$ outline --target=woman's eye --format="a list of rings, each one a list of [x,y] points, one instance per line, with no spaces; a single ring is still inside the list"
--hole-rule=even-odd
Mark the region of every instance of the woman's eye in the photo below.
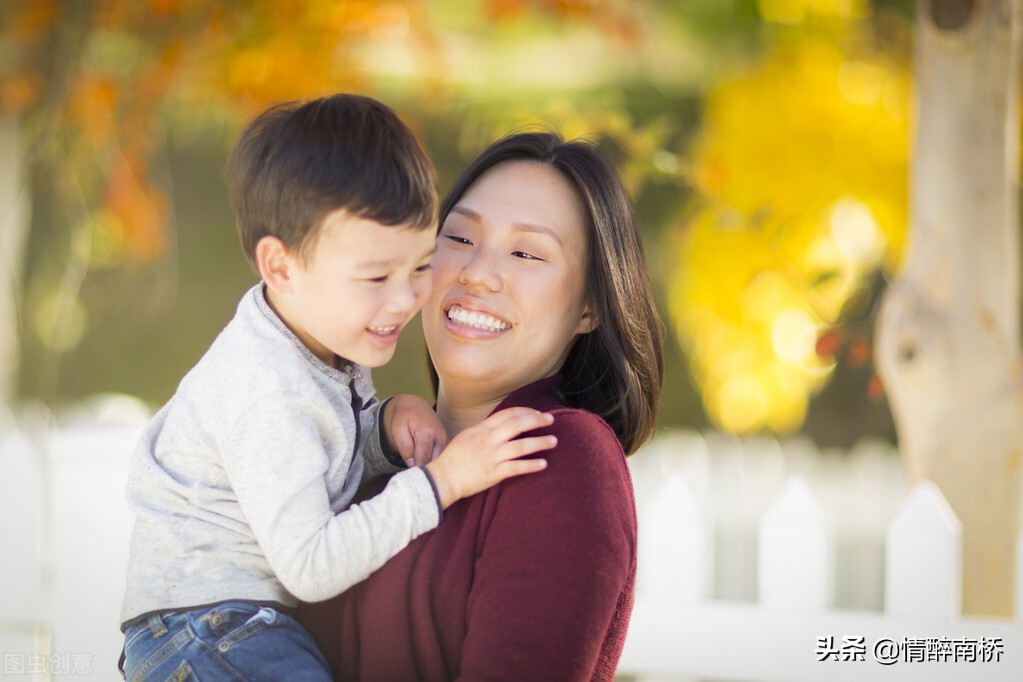
[[[443,235],[448,239],[459,244],[466,245],[472,245],[472,242],[467,238],[452,234]]]
[[[366,281],[373,283],[383,283],[387,281],[388,277],[389,276],[383,276],[379,277],[369,278]]]
[[[430,265],[432,264],[427,263],[416,268],[415,271],[417,273],[424,273],[430,270],[432,266]]]
[[[522,259],[531,260],[539,260],[544,260],[527,252],[519,251],[513,251],[512,255]]]

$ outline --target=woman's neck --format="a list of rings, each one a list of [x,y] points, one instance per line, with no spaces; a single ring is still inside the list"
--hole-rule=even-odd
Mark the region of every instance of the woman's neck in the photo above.
[[[463,430],[481,422],[495,409],[506,396],[491,396],[473,395],[447,388],[443,384],[438,388],[437,407],[437,415],[451,439]]]

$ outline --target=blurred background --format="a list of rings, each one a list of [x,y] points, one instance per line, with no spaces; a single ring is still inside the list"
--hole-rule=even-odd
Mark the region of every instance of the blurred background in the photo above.
[[[116,624],[131,519],[123,502],[125,466],[139,430],[231,318],[240,297],[256,280],[238,244],[222,171],[241,126],[272,103],[345,91],[371,95],[392,107],[411,126],[436,164],[442,193],[487,143],[514,130],[540,127],[595,141],[620,169],[634,201],[665,330],[666,377],[657,438],[631,461],[640,517],[639,596],[622,665],[626,675],[671,671],[702,679],[823,679],[812,654],[819,636],[995,636],[1018,658],[989,679],[1021,679],[1023,566],[1018,563],[1023,392],[1019,358],[1018,93],[958,95],[1011,60],[1007,26],[1023,9],[1021,0],[919,0],[866,0],[52,0],[7,0],[0,4],[0,537],[0,645],[6,675],[42,680],[69,674],[109,679],[121,640]],[[880,311],[907,256],[912,148],[918,116],[914,63],[922,34],[972,65],[931,81],[931,117],[967,112],[931,139],[929,167],[949,170],[953,188],[979,175],[977,208],[1009,207],[997,220],[957,212],[951,233],[926,232],[924,255],[946,255],[923,265],[927,305],[889,316],[890,344],[875,334]],[[373,373],[379,394],[429,393],[421,329],[414,322],[403,335],[394,361]],[[975,679],[960,669],[922,669],[917,679]],[[955,621],[962,613],[1017,618],[1013,625]],[[778,620],[776,605],[822,617]],[[886,356],[891,368],[887,395],[876,368]],[[922,615],[938,626],[923,632],[905,618]],[[863,679],[862,669],[846,668],[844,679]]]
[[[0,101],[6,162],[22,180],[21,211],[4,222],[7,271],[3,273],[6,391],[12,399],[62,405],[96,393],[126,393],[156,406],[165,401],[232,314],[239,296],[255,280],[238,245],[221,169],[242,124],[272,102],[349,91],[375,96],[397,110],[418,134],[437,166],[442,193],[483,146],[510,130],[539,125],[595,140],[621,168],[635,201],[667,334],[667,378],[660,423],[745,433],[803,431],[821,445],[848,445],[865,433],[894,440],[893,424],[871,363],[873,318],[878,297],[902,253],[906,227],[911,0],[472,0],[233,1],[212,4],[190,0],[13,0],[0,7]],[[416,324],[404,336],[395,361],[375,374],[379,392],[427,392],[421,335]]]

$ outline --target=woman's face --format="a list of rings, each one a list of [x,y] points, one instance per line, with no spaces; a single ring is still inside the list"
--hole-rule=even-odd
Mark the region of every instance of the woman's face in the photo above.
[[[585,211],[574,187],[559,172],[546,165],[529,161],[510,161],[491,168],[466,191],[442,224],[433,265],[433,290],[423,310],[423,324],[430,355],[440,378],[442,391],[450,391],[461,383],[497,398],[560,370],[575,336],[595,328],[586,290],[587,241]]]

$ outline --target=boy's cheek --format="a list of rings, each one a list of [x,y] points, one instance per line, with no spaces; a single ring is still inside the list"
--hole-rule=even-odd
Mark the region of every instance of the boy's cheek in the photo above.
[[[425,300],[431,295],[433,288],[433,278],[428,276],[421,278],[422,281],[416,283],[416,291],[415,295],[416,299],[416,307],[415,312],[419,312],[425,303]]]

